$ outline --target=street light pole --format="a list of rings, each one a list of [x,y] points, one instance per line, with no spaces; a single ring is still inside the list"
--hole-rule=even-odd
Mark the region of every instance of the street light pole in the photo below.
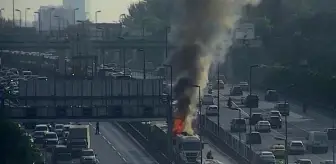
[[[20,27],[22,27],[22,22],[21,24],[22,20],[22,17],[21,10],[17,9],[14,10],[18,12],[19,12],[20,17],[19,21],[20,21],[19,25],[20,23]]]
[[[288,127],[287,114],[285,114],[285,164],[288,164]],[[285,89],[286,91],[295,85],[293,84],[290,85],[286,88]],[[287,99],[285,97],[285,104],[287,103]]]
[[[173,76],[173,70],[171,65],[167,65],[166,64],[162,65],[170,69],[170,109],[166,112],[168,112],[167,117],[168,133],[168,145],[172,145],[172,140],[173,134],[172,136],[173,122],[173,80],[172,82]],[[168,152],[168,158],[169,160],[174,159],[173,157],[173,153],[171,149],[169,149]],[[172,161],[169,161],[169,163],[172,163]]]
[[[60,35],[60,16],[54,16],[58,21],[58,30],[57,39],[59,39]]]
[[[25,8],[25,27],[27,27],[27,11],[31,9],[29,8]]]
[[[13,25],[13,29],[15,26],[15,0],[12,0],[12,11],[13,23],[12,21]]]
[[[335,164],[335,141],[333,138],[332,143],[332,147],[333,157],[332,155],[333,160],[333,164]],[[333,131],[335,129],[335,125],[336,111],[336,106],[334,106],[334,110],[333,115],[334,115],[333,119],[333,123],[332,127]]]
[[[252,69],[260,66],[258,65],[251,65],[249,68],[249,94],[251,97],[252,93]],[[252,129],[251,119],[252,113],[252,109],[250,106],[249,111],[249,135],[251,135]],[[252,146],[251,141],[249,145],[249,146],[252,151]]]
[[[76,23],[76,11],[80,9],[79,8],[75,8],[73,11],[73,19],[74,17],[73,22],[75,26]]]
[[[100,14],[101,10],[99,10],[95,12],[95,23],[96,27],[97,27],[98,15],[99,12]],[[97,29],[96,30],[95,34],[97,37]]]
[[[39,34],[41,34],[41,23],[40,12],[35,12],[33,13],[38,14],[38,24]]]
[[[167,60],[168,56],[168,36],[169,26],[167,26],[165,30],[165,45],[166,43],[165,48],[165,57]]]
[[[2,15],[2,11],[6,10],[3,8],[1,8],[0,11],[0,17],[1,21],[0,24],[1,22],[1,27],[4,27],[4,21]]]
[[[49,31],[51,35],[52,33],[52,12],[56,9],[54,8],[50,8],[49,13],[49,20],[50,18],[49,23]]]
[[[219,83],[220,78],[219,80],[220,74],[220,67],[218,62],[217,69],[217,106],[218,110],[217,123],[218,127],[217,125],[217,134],[219,134],[220,128],[220,86],[219,88],[220,82]]]

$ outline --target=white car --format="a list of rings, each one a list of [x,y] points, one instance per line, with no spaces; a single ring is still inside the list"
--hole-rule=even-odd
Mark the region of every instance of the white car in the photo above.
[[[54,132],[46,132],[45,135],[45,147],[48,148],[54,148],[59,142],[59,140],[57,134]]]
[[[35,126],[35,131],[34,129],[35,133],[37,131],[43,131],[48,132],[49,130],[48,125],[44,124],[40,124]]]
[[[289,146],[289,154],[304,154],[305,150],[305,149],[304,145],[302,141],[290,141]]]
[[[309,159],[298,159],[298,160],[294,162],[297,164],[313,164],[311,160]]]
[[[216,105],[211,105],[207,107],[206,110],[206,115],[209,116],[218,116],[218,106]]]
[[[276,160],[275,156],[272,152],[268,151],[261,151],[259,155],[263,162],[266,162],[270,164],[276,164]]]
[[[273,110],[269,112],[269,117],[274,116],[279,116],[281,119],[281,115],[280,111],[276,110]]]
[[[271,132],[271,123],[270,125],[269,121],[258,121],[256,125],[255,126],[255,131],[260,132]]]
[[[94,149],[83,149],[81,152],[81,154],[80,163],[85,164],[94,164],[98,163],[96,156],[96,155],[93,150]]]

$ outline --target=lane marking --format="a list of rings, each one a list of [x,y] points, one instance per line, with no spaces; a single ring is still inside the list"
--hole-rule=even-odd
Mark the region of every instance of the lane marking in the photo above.
[[[112,148],[124,162],[128,162],[127,161],[122,155],[112,144],[100,131],[99,133],[102,137]],[[89,123],[90,126],[95,130],[97,129],[91,124],[93,123]]]

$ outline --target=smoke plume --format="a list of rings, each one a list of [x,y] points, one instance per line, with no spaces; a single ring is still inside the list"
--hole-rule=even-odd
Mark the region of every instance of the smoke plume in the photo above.
[[[177,47],[170,57],[167,62],[173,66],[173,73],[176,79],[174,87],[175,97],[178,101],[177,106],[178,109],[175,118],[175,125],[181,126],[181,121],[183,124],[183,131],[193,135],[192,125],[192,121],[196,114],[198,101],[198,88],[195,86],[200,86],[202,94],[208,80],[209,69],[211,64],[225,59],[225,55],[228,48],[231,44],[232,32],[236,23],[240,18],[243,7],[248,4],[257,5],[260,0],[175,0],[174,9],[175,16],[172,23],[170,42],[176,45]],[[173,127],[176,129],[181,129],[178,127]]]

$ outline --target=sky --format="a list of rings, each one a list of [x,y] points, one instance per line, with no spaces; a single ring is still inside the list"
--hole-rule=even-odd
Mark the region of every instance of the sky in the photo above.
[[[103,12],[99,13],[99,17],[98,22],[109,22],[118,21],[121,14],[128,14],[127,7],[132,3],[140,1],[138,0],[90,0],[90,11],[88,11],[90,16],[91,20],[94,19],[94,12],[100,10]],[[15,2],[15,8],[21,10],[22,12],[22,16],[24,16],[25,7],[26,8],[31,8],[31,10],[27,12],[27,21],[33,21],[34,17],[34,12],[37,11],[40,6],[57,5],[62,5],[62,0],[14,0]],[[0,0],[0,8],[4,8],[4,11],[2,11],[2,16],[6,18],[12,19],[12,0]],[[15,17],[19,17],[19,13],[15,11]]]

